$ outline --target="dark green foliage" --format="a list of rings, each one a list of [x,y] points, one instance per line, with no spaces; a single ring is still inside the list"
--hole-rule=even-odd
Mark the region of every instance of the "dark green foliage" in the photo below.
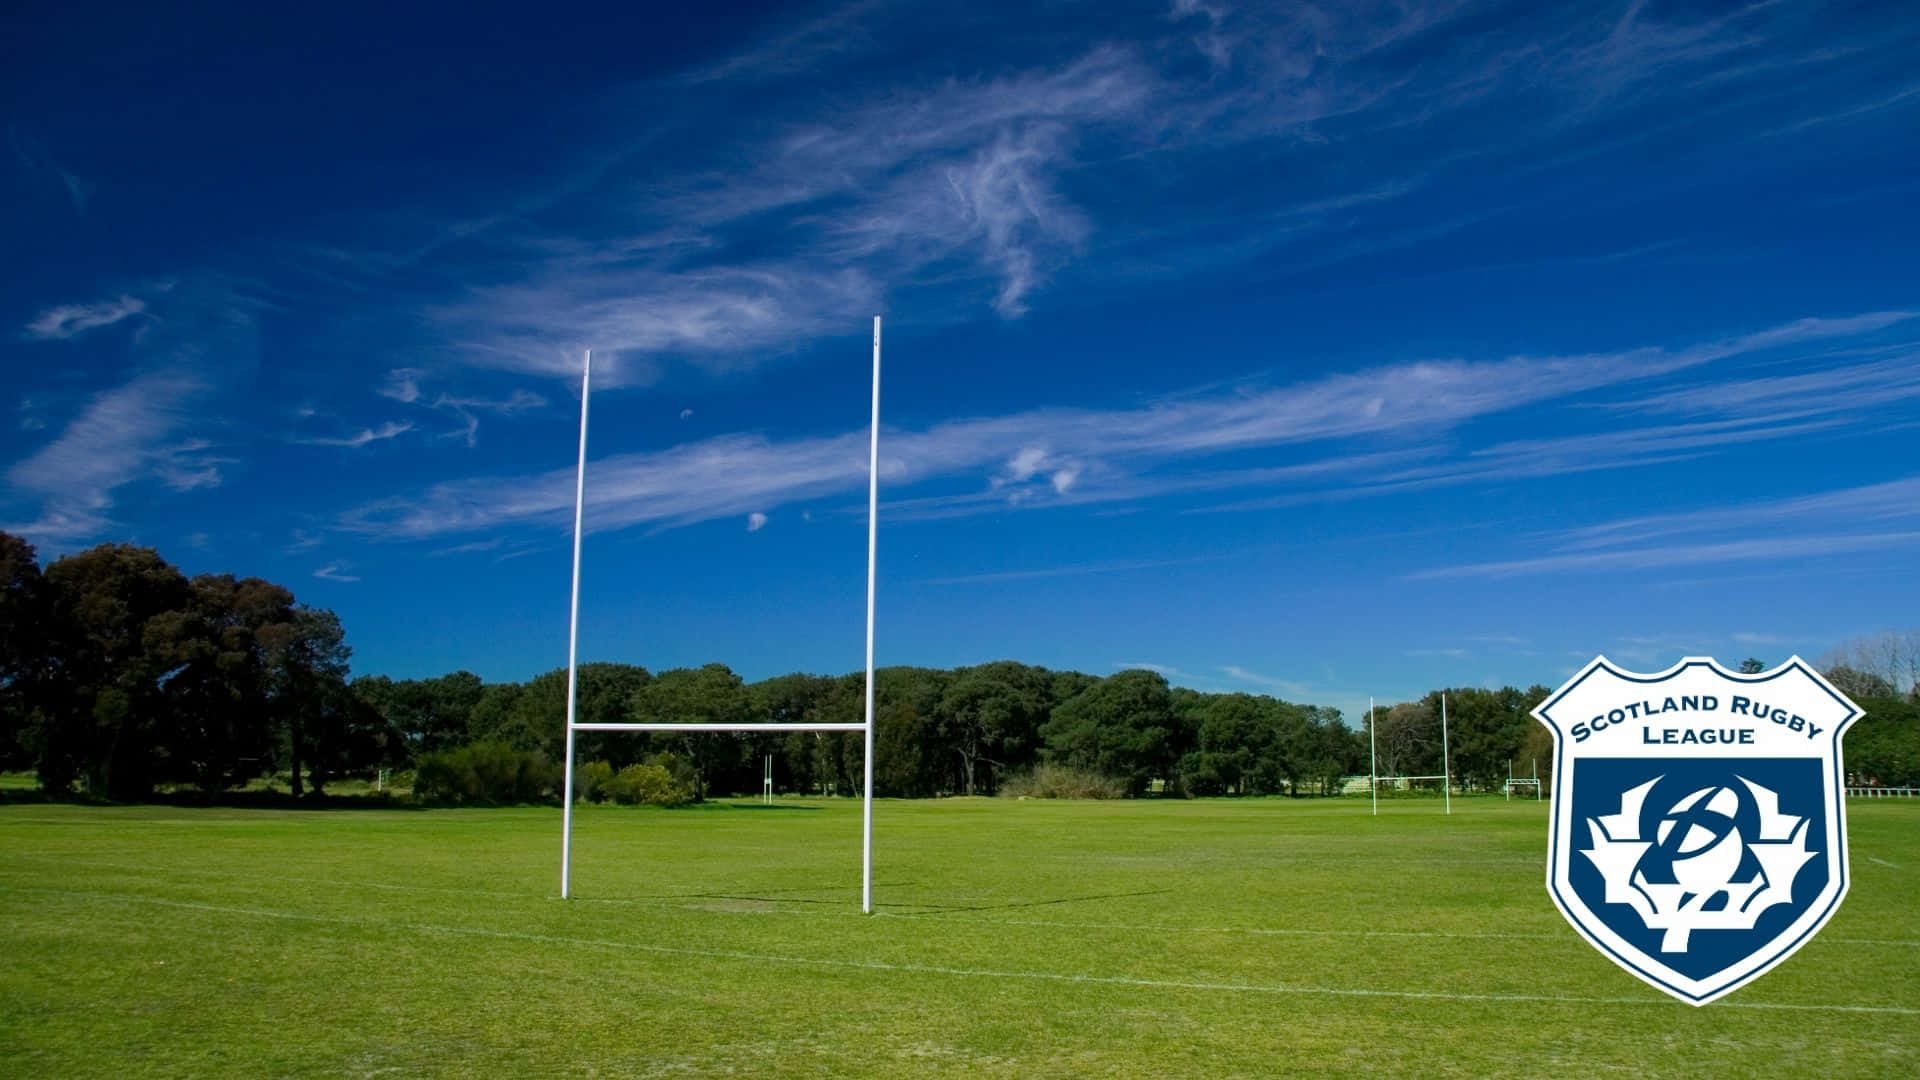
[[[47,590],[32,546],[22,539],[0,531],[0,770],[32,767],[35,757],[29,745],[29,730],[41,725],[41,695],[47,687],[48,666],[52,657],[45,634]]]
[[[1172,778],[1180,750],[1172,700],[1165,678],[1155,672],[1128,669],[1092,685],[1057,708],[1042,729],[1049,761],[1124,780],[1130,795],[1145,794],[1154,778]]]
[[[604,802],[608,796],[607,785],[615,775],[615,770],[609,762],[602,760],[596,760],[585,764],[576,771],[575,780],[575,792],[578,799],[593,802]]]
[[[474,736],[469,727],[473,713],[483,697],[484,687],[479,677],[469,672],[461,671],[431,679],[395,681],[385,676],[364,677],[353,684],[354,692],[382,715],[411,754],[424,754],[461,745]]]
[[[691,777],[676,777],[670,769],[660,764],[644,763],[627,766],[611,777],[605,784],[605,795],[616,803],[628,805],[646,805],[668,807],[682,806],[697,800]]]
[[[425,802],[496,805],[547,801],[555,796],[563,778],[559,767],[539,751],[523,751],[498,742],[481,742],[421,755],[417,764],[413,790],[416,798]]]
[[[959,767],[958,791],[963,794],[990,794],[995,790],[998,772],[1033,758],[1040,746],[1039,730],[1051,711],[1054,678],[1046,669],[1004,661],[956,670],[936,709],[939,742],[950,750]]]
[[[741,679],[723,664],[712,663],[697,669],[675,669],[664,671],[631,695],[631,711],[640,722],[735,724],[746,722],[751,714],[751,700]],[[705,798],[712,774],[725,772],[730,778],[722,784],[723,790],[742,789],[743,760],[749,749],[742,740],[726,733],[692,732],[656,736],[656,741],[690,760],[697,774],[696,797]]]
[[[1889,787],[1920,787],[1920,703],[1908,698],[1881,696],[1855,700],[1864,713],[1844,735],[1843,753],[1850,784]]]
[[[167,751],[164,681],[177,667],[168,641],[174,620],[192,604],[192,591],[186,578],[151,549],[112,543],[55,561],[44,573],[49,595],[46,628],[52,657],[39,742],[41,782],[49,791],[66,791],[79,779],[96,795],[118,799],[141,797],[152,790]]]

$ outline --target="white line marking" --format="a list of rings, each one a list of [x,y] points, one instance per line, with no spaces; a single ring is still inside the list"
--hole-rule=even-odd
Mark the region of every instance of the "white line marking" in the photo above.
[[[1889,861],[1875,857],[1869,857],[1870,861],[1889,868],[1899,869],[1898,865]]]
[[[1559,932],[1527,933],[1427,930],[1370,930],[1330,928],[1222,927],[996,918],[933,909],[919,912],[879,911],[870,916],[854,911],[813,906],[804,898],[792,899],[754,895],[751,889],[728,893],[646,898],[576,897],[570,902],[589,905],[647,907],[713,914],[780,915],[806,917],[942,921],[966,925],[1031,927],[1076,930],[1107,930],[1132,933],[1235,935],[1286,937],[1336,937],[1511,941],[1574,940]],[[334,887],[530,901],[553,899],[552,894],[313,877],[275,876],[278,881]],[[196,878],[253,880],[257,873],[202,870],[168,874],[148,865],[86,860],[30,853],[7,853],[7,857],[51,861],[67,867],[83,867],[128,872],[167,882],[186,883]],[[1877,947],[1920,947],[1920,939],[1861,939],[1822,935],[1825,943]],[[716,902],[755,901],[783,906],[746,912],[715,908]],[[893,906],[926,906],[906,903]]]
[[[113,902],[140,903],[181,909],[323,924],[405,930],[422,933],[634,951],[662,955],[827,968],[988,979],[1057,982],[1189,991],[1368,998],[1582,1005],[1671,1006],[1668,997],[1599,997],[1405,990],[1148,979],[1123,976],[953,967],[938,965],[851,960],[691,948],[469,927],[384,921],[185,902],[146,896],[41,888],[7,890],[46,893]],[[1722,1001],[1716,1007],[1779,1011],[1829,1012],[1920,1016],[1920,1009],[1895,1006]]]

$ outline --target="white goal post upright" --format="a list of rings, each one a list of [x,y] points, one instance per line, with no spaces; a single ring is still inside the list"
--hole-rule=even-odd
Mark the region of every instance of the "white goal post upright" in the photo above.
[[[869,495],[865,683],[863,809],[862,912],[871,914],[872,815],[872,796],[874,769],[874,732],[875,710],[874,645],[875,577],[877,543],[877,503],[878,433],[880,410],[881,316],[875,315],[873,329],[873,364],[870,432]]]
[[[872,817],[875,695],[874,676],[874,621],[877,542],[878,438],[880,398],[881,318],[875,315],[873,333],[872,406],[871,414],[865,671],[866,675],[865,719],[861,722],[639,723],[606,723],[580,722],[577,717],[577,650],[581,551],[591,363],[591,349],[584,352],[580,436],[576,483],[566,718],[566,761],[563,776],[563,835],[560,897],[570,897],[571,830],[575,795],[573,782],[576,733],[581,731],[694,732],[860,731],[864,733],[863,773],[862,912],[872,913]]]
[[[566,711],[565,765],[563,775],[563,852],[560,887],[561,899],[567,899],[570,891],[570,850],[573,801],[577,690],[577,647],[584,490],[592,350],[587,348],[583,355],[582,393],[576,485],[576,501],[573,532]]]
[[[1371,696],[1369,702],[1368,721],[1370,745],[1370,763],[1369,772],[1370,792],[1372,800],[1372,814],[1377,817],[1378,806],[1377,742],[1375,716],[1375,705]]]
[[[1445,811],[1448,816],[1451,812],[1450,795],[1451,782],[1450,777],[1450,755],[1448,745],[1447,720],[1447,705],[1446,696],[1443,691],[1440,698],[1443,741],[1443,794],[1445,802]]]

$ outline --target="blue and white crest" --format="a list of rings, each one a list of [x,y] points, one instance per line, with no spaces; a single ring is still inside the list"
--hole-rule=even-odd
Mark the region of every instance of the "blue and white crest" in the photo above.
[[[1846,893],[1848,881],[1841,736],[1861,711],[1798,656],[1769,672],[1747,675],[1728,671],[1709,658],[1689,658],[1656,676],[1628,672],[1599,656],[1533,711],[1557,739],[1547,880],[1550,894],[1565,917],[1589,942],[1637,977],[1689,1003],[1701,1006],[1751,981],[1791,955],[1825,924]]]

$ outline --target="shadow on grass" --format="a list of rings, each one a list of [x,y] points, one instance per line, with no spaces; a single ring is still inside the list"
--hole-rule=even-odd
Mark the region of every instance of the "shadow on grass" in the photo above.
[[[1160,895],[1175,892],[1173,888],[1164,888],[1123,892],[1060,897],[1047,899],[976,905],[901,904],[896,906],[913,907],[923,909],[918,911],[893,913],[901,917],[969,912],[1013,910],[1044,907],[1104,900]]]
[[[297,797],[286,791],[240,790],[212,793],[193,791],[156,792],[137,799],[113,800],[80,792],[52,793],[36,788],[0,788],[0,804],[47,804],[102,807],[119,806],[151,806],[323,811],[359,810],[496,809],[530,807],[561,808],[558,800],[529,803],[474,801],[418,800],[413,797],[383,793],[305,795]],[[676,807],[635,806],[618,809],[685,813],[758,812],[817,812],[825,807],[813,804],[783,804],[735,803],[709,800]]]
[[[1170,887],[1146,890],[1056,897],[1046,899],[972,905],[946,905],[910,902],[876,904],[876,909],[885,908],[888,915],[903,918],[959,913],[1000,911],[1047,907],[1095,901],[1161,895],[1176,891]],[[845,885],[817,886],[759,890],[755,894],[710,892],[659,894],[633,898],[651,900],[700,900],[792,905],[799,904],[838,907],[848,904],[846,896],[818,897],[792,897],[782,893],[845,891]],[[876,883],[874,887],[877,894],[890,889],[910,888],[921,884],[916,882]],[[900,908],[912,908],[917,910],[905,911]]]
[[[824,808],[813,804],[772,804],[707,801],[671,808],[682,811],[702,811],[711,812],[734,811],[767,812],[800,811],[818,811]]]
[[[383,794],[353,795],[307,795],[297,798],[287,792],[269,791],[235,791],[216,793],[192,792],[159,792],[134,800],[113,800],[82,793],[51,793],[36,789],[0,791],[0,804],[42,804],[101,807],[167,806],[173,807],[323,811],[358,810],[425,810],[434,806]]]

